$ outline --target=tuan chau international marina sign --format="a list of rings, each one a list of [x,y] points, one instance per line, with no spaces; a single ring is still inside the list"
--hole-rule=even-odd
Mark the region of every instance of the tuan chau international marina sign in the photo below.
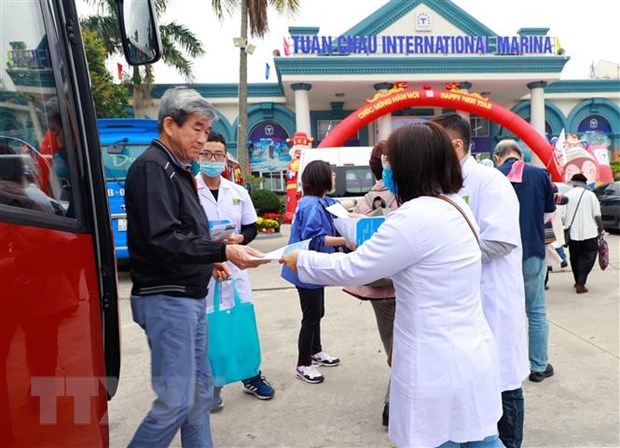
[[[434,35],[351,35],[331,36],[309,35],[292,35],[291,53],[300,55],[359,54],[396,54],[400,55],[471,54],[554,54],[554,37],[538,35],[506,36]]]

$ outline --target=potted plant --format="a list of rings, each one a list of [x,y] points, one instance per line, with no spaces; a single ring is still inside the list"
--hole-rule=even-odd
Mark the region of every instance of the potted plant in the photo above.
[[[280,227],[283,221],[283,216],[284,204],[274,191],[258,189],[252,192],[251,197],[255,208],[259,216],[257,223],[258,232],[265,234],[272,234],[280,232]]]
[[[278,220],[261,217],[258,217],[257,222],[257,228],[260,233],[270,234],[279,233],[280,231],[280,223]]]

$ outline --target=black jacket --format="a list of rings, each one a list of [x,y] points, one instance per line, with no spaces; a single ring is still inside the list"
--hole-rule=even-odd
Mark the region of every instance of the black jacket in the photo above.
[[[190,171],[180,163],[159,140],[153,140],[150,147],[132,164],[127,176],[125,198],[128,223],[128,246],[132,268],[133,295],[163,294],[180,297],[201,298],[207,296],[207,288],[212,272],[212,263],[226,261],[225,243],[211,241],[207,219],[198,199],[195,181]]]

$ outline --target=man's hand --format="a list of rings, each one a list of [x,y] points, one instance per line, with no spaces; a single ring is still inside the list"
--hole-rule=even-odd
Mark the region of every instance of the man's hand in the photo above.
[[[285,264],[291,271],[296,272],[297,272],[297,262],[299,254],[299,250],[296,250],[284,255],[280,260],[280,264]]]
[[[226,246],[226,254],[227,260],[231,262],[241,269],[254,268],[271,261],[267,259],[259,260],[265,256],[262,252],[248,246],[243,246],[235,244]]]
[[[244,242],[244,235],[240,234],[233,234],[228,237],[220,240],[226,244],[240,244]]]
[[[230,279],[231,275],[231,272],[228,266],[224,263],[214,263],[213,270],[213,277],[218,280],[223,281]]]

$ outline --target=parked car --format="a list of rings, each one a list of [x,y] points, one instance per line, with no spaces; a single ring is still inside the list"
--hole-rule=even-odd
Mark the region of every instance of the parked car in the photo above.
[[[620,181],[616,181],[611,183],[599,186],[593,190],[597,197],[600,203],[603,223],[603,225],[606,230],[611,230],[620,231]]]

